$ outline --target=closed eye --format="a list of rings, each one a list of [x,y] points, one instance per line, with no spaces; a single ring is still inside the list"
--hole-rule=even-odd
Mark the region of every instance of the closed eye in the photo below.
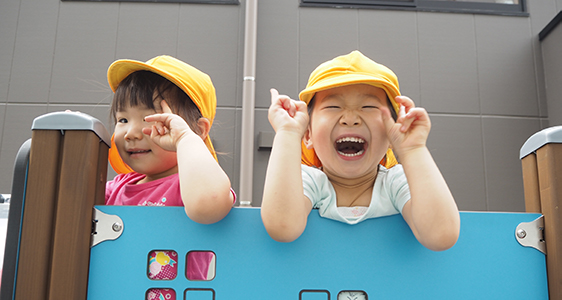
[[[378,106],[364,106],[361,108],[366,109],[378,109]]]

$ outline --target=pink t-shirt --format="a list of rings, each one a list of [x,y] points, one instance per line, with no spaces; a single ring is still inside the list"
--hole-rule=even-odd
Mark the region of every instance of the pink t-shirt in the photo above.
[[[179,177],[178,173],[156,180],[145,183],[137,184],[137,182],[146,177],[146,175],[133,172],[130,173],[117,175],[112,181],[107,182],[105,194],[106,205],[129,205],[152,206],[183,206],[180,192],[179,181]]]
[[[133,172],[130,173],[117,175],[113,180],[106,183],[105,198],[106,205],[129,205],[152,206],[183,206],[179,184],[179,176],[177,173],[160,179],[145,183],[137,184],[137,182],[144,178],[146,175]],[[187,277],[191,280],[207,280],[207,275],[210,263],[213,256],[212,252],[196,252],[189,253],[186,271]],[[233,190],[231,189],[235,203],[236,196]],[[157,274],[149,274],[149,276],[157,276]]]

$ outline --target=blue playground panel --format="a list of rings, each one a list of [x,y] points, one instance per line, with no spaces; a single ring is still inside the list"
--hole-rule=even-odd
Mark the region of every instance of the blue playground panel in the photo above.
[[[258,208],[234,208],[225,219],[213,225],[200,225],[188,219],[181,207],[96,206],[100,211],[121,217],[124,224],[123,234],[116,240],[103,242],[91,248],[88,299],[145,299],[146,291],[152,288],[170,288],[175,290],[178,299],[198,300],[225,299],[298,299],[313,300],[336,299],[340,291],[364,291],[370,299],[548,299],[545,255],[535,249],[521,246],[515,239],[515,229],[520,223],[533,221],[541,215],[524,213],[461,213],[461,232],[459,240],[453,248],[443,252],[432,252],[419,244],[400,215],[368,220],[356,225],[349,225],[319,217],[316,210],[310,214],[307,227],[302,236],[292,243],[279,243],[270,238],[264,228]],[[174,280],[160,281],[150,280],[147,275],[147,256],[153,250],[175,250],[178,254],[178,275]],[[198,250],[211,251],[216,254],[216,276],[211,281],[189,281],[185,274],[187,252]]]

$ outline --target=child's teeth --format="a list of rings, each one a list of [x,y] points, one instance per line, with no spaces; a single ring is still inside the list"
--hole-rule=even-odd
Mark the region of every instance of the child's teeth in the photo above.
[[[338,151],[338,153],[344,156],[351,157],[357,156],[363,154],[364,150],[360,150],[359,152],[355,153],[346,153]]]
[[[338,140],[337,139],[337,143],[348,142],[364,143],[365,141],[362,139],[355,137],[345,137]]]

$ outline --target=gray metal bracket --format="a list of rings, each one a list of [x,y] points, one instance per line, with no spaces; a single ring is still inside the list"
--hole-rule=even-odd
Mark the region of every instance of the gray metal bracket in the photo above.
[[[540,216],[540,217],[530,222],[523,222],[518,225],[515,231],[515,236],[517,240],[522,246],[535,248],[544,254],[546,254],[546,243],[544,239],[544,216]]]
[[[104,241],[109,240],[114,240],[120,237],[124,229],[124,225],[122,220],[119,216],[106,214],[95,208],[94,209],[92,224],[92,231],[91,248],[98,244]]]

